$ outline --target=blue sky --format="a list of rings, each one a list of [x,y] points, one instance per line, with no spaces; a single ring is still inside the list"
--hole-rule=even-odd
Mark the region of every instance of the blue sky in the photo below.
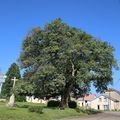
[[[72,26],[83,29],[83,30],[104,41],[106,41],[110,43],[114,46],[116,50],[114,54],[120,65],[120,10],[120,0],[0,0],[0,54],[0,68],[3,73],[6,73],[10,65],[18,59],[21,49],[21,45],[24,38],[28,31],[32,29],[33,27],[40,26],[42,27],[47,23],[55,19],[56,18],[60,18],[65,22]],[[113,87],[119,90],[120,90],[120,82],[119,80],[120,76],[120,72],[113,71],[114,73],[113,78],[114,76],[114,82]]]

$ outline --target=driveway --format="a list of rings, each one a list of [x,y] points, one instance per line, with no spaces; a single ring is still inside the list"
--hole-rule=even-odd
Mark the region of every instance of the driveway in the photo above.
[[[100,113],[95,115],[91,115],[83,117],[77,118],[73,118],[61,119],[64,120],[120,120],[120,112],[103,112],[105,113]]]

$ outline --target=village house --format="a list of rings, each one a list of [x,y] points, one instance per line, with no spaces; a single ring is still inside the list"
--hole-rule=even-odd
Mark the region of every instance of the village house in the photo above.
[[[48,101],[43,99],[36,98],[33,96],[26,96],[26,102],[36,103],[47,104]]]
[[[92,108],[98,110],[120,110],[120,92],[114,89],[110,89],[108,90],[99,96],[97,98],[95,94],[87,94],[82,97],[78,98],[76,101],[78,105],[78,106],[83,107],[87,107]]]
[[[120,92],[114,89],[110,89],[108,90],[104,93],[98,97],[91,101],[91,108],[99,110],[120,110]]]
[[[113,98],[106,95],[101,95],[92,101],[91,102],[91,108],[98,110],[115,110],[119,109],[118,104],[119,106],[119,101]]]
[[[88,94],[84,95],[84,96],[77,99],[76,101],[78,105],[78,106],[83,107],[91,107],[91,101],[95,99],[96,97],[96,95],[94,94]]]

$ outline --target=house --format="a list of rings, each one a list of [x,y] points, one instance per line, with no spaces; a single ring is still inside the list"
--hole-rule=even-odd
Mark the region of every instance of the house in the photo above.
[[[119,101],[109,96],[105,95],[101,95],[92,101],[91,102],[91,108],[98,110],[115,110],[119,109],[118,105],[119,107]]]
[[[84,95],[84,96],[77,99],[77,102],[78,106],[83,107],[91,107],[91,101],[95,99],[96,97],[96,95],[94,94],[88,94]]]
[[[98,97],[91,101],[91,108],[99,110],[120,110],[120,92],[114,89],[110,89],[108,90],[104,93]]]

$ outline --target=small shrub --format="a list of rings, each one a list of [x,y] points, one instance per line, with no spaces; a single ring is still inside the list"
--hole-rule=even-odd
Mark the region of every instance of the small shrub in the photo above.
[[[47,107],[59,107],[60,105],[60,101],[51,100],[47,103]]]
[[[76,112],[80,113],[82,111],[78,108],[74,109],[76,110]]]
[[[35,110],[33,106],[31,106],[28,108],[29,112],[35,112]]]
[[[0,102],[5,103],[6,101],[6,99],[0,99]]]
[[[65,110],[65,107],[60,107],[60,110]]]
[[[87,108],[82,107],[74,109],[77,110],[75,111],[79,113],[82,112],[80,113],[90,114],[94,114],[101,113],[101,111],[98,111],[91,108]]]
[[[74,101],[69,101],[68,104],[69,108],[77,108],[77,103]]]
[[[26,102],[26,96],[21,95],[17,95],[16,97],[16,101],[19,102]]]
[[[77,113],[78,112],[87,113],[87,109],[84,107],[78,107],[80,108],[76,108]]]
[[[21,108],[29,108],[31,106],[27,105],[16,105],[16,107]]]
[[[29,112],[35,112],[41,114],[43,113],[43,108],[40,106],[31,106],[28,108]]]
[[[36,108],[35,112],[41,114],[43,113],[43,108],[41,107],[36,107]]]

